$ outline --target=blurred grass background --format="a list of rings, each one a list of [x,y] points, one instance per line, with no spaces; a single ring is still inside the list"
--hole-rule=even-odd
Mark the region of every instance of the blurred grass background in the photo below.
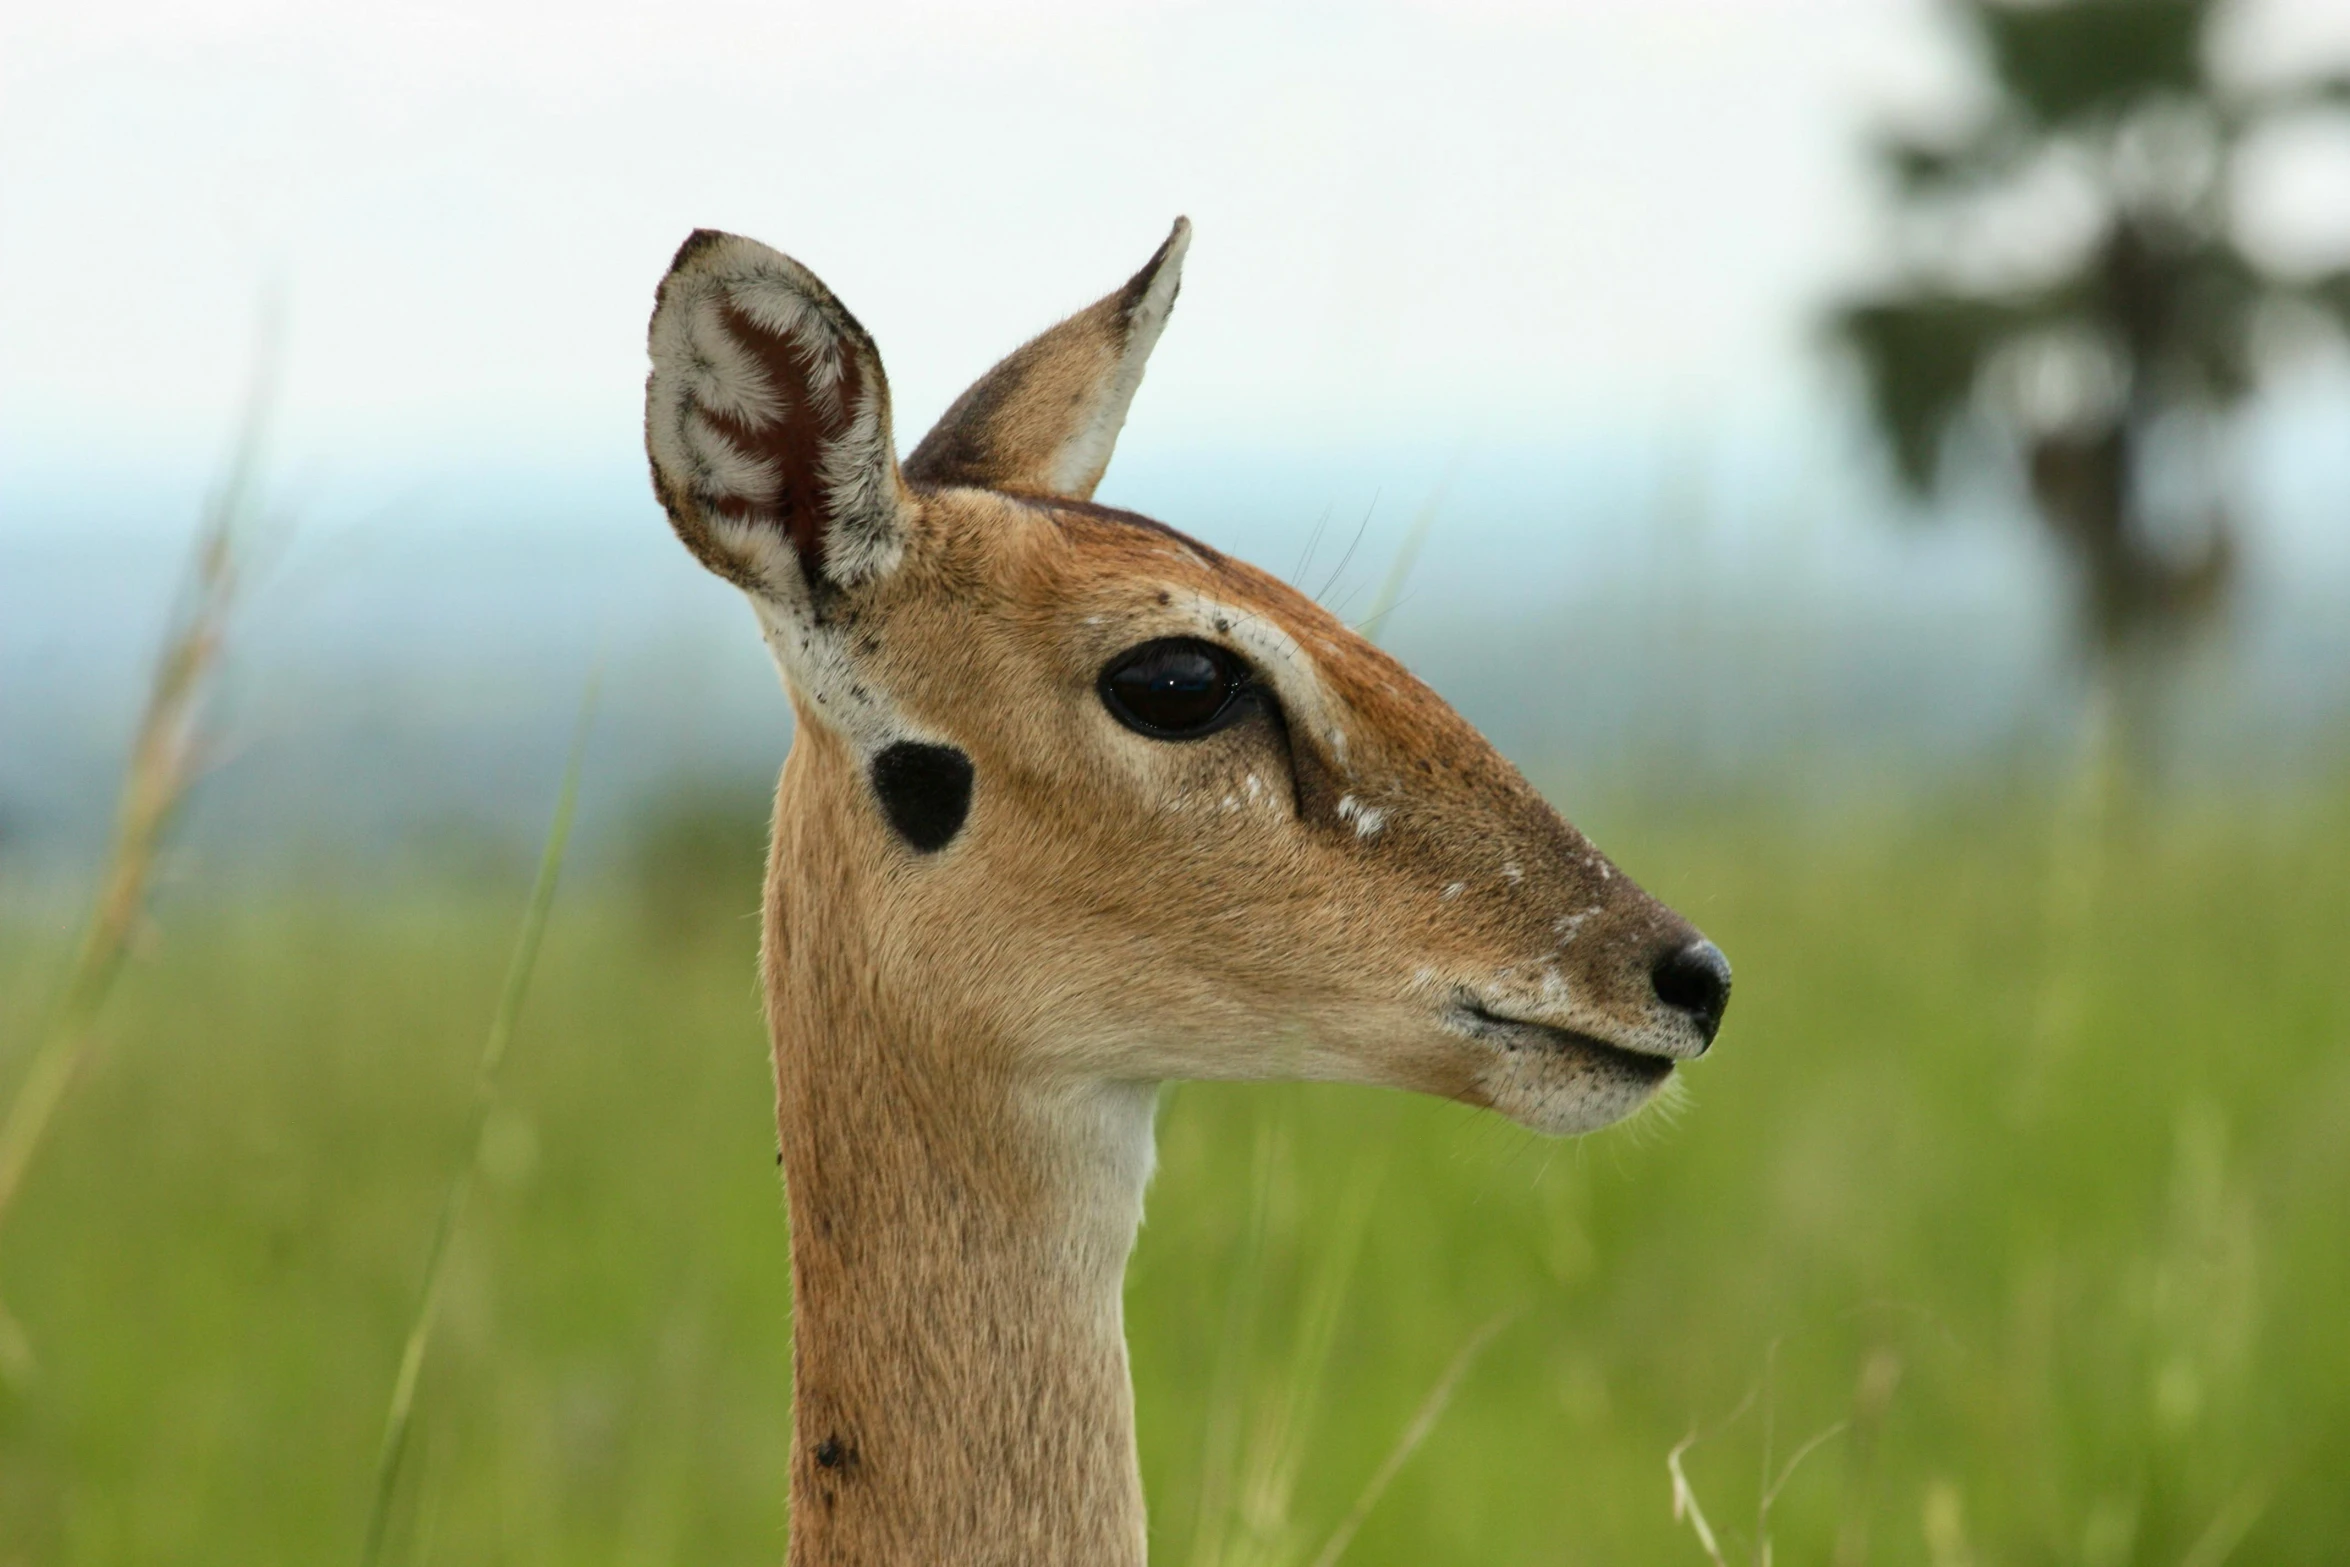
[[[1849,1421],[1784,1484],[1766,1522],[1777,1560],[1832,1562],[2333,1562],[2350,1530],[2350,1246],[2350,1019],[2338,939],[2350,922],[2350,802],[2319,789],[2285,803],[2138,802],[2092,824],[2027,791],[1826,824],[1751,806],[1582,808],[1594,835],[1737,954],[1741,987],[1730,1027],[1678,1106],[1597,1138],[1554,1145],[1458,1107],[1360,1090],[1178,1086],[1128,1300],[1156,1560],[1229,1564],[1310,1561],[1459,1347],[1499,1312],[1512,1315],[1348,1550],[1348,1562],[1703,1562],[1696,1536],[1672,1520],[1665,1457],[1675,1444],[1730,1560],[1758,1559],[1761,1480],[1820,1429]],[[319,1562],[356,1552],[388,1390],[442,1189],[460,1156],[476,1056],[528,878],[526,874],[372,896],[361,881],[166,906],[166,938],[126,983],[96,1059],[10,1221],[7,1281],[39,1368],[0,1392],[0,1563]],[[556,906],[426,1371],[390,1559],[520,1562],[775,1561],[782,1550],[788,1366],[786,1243],[754,973],[758,800],[705,794],[643,825],[633,865],[574,883]],[[19,907],[0,951],[0,1061],[16,1071],[63,938]],[[2051,898],[2052,876],[2086,875],[2085,919]]]

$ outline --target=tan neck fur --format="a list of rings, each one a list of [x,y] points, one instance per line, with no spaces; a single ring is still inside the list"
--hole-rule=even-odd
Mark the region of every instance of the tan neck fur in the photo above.
[[[1147,1085],[1057,1080],[1025,1071],[984,1019],[958,1009],[948,994],[909,995],[880,980],[875,949],[890,944],[887,879],[862,862],[886,845],[846,841],[826,825],[825,801],[842,783],[831,745],[804,726],[779,801],[766,956],[781,1138],[792,1223],[795,1387],[791,1479],[791,1567],[920,1562],[1141,1564],[1145,1555],[1144,1509],[1136,1463],[1120,1291],[1149,1172],[1154,1091]]]

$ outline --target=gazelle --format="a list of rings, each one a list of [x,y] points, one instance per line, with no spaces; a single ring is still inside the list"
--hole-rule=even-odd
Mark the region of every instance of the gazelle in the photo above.
[[[1731,983],[1721,952],[1619,873],[1442,700],[1328,612],[1276,579],[1151,520],[1090,502],[1177,292],[1189,229],[1183,220],[1129,283],[1020,348],[971,386],[901,465],[883,368],[872,338],[811,272],[754,240],[697,231],[677,254],[651,318],[646,430],[655,491],[688,549],[748,595],[798,720],[778,791],[764,901],[763,969],[789,1206],[795,1330],[789,1557],[794,1564],[1141,1564],[1146,1544],[1120,1295],[1152,1162],[1156,1085],[1177,1078],[1332,1080],[1411,1089],[1486,1106],[1550,1134],[1588,1131],[1628,1115],[1715,1037]]]

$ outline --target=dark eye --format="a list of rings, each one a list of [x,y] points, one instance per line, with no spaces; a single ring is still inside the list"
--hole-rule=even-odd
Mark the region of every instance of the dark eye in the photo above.
[[[1244,687],[1245,671],[1237,659],[1219,646],[1194,639],[1178,638],[1150,642],[1127,651],[1105,668],[1097,684],[1104,704],[1127,727],[1156,739],[1197,738],[1222,727],[1239,709],[1234,699]]]

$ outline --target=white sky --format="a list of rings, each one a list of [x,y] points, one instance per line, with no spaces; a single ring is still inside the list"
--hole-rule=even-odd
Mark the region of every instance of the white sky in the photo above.
[[[293,0],[104,0],[76,7],[12,5],[0,19],[0,462],[13,470],[180,463],[212,453],[230,420],[265,282],[290,299],[286,445],[356,459],[635,460],[645,313],[669,252],[697,224],[737,229],[789,250],[824,276],[881,342],[906,446],[961,385],[1028,333],[1112,287],[1148,254],[1178,211],[1198,224],[1183,299],[1137,408],[1137,433],[1157,443],[1429,437],[1785,405],[1817,380],[1809,309],[1865,266],[1876,232],[1860,137],[1884,116],[1948,101],[1958,76],[1930,0],[1590,0],[1572,5],[941,3],[327,3]],[[2245,33],[2253,59],[2350,54],[2350,8],[2332,0],[2272,0]]]

